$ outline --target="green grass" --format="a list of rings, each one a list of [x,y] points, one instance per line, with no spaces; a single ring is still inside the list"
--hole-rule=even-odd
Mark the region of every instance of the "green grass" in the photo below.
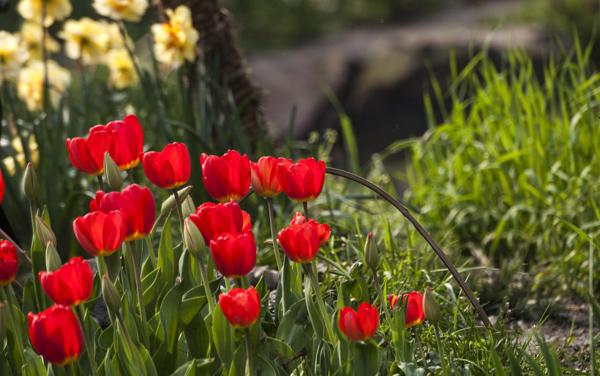
[[[450,234],[455,255],[477,256],[475,264],[529,272],[535,275],[533,289],[545,289],[555,296],[575,294],[584,297],[588,289],[588,242],[577,235],[566,223],[574,224],[591,237],[597,237],[600,221],[597,208],[600,202],[600,193],[596,188],[600,182],[600,131],[598,127],[600,91],[600,77],[588,63],[588,51],[577,48],[571,56],[560,62],[553,60],[541,67],[535,66],[529,58],[518,52],[509,54],[498,67],[483,54],[477,56],[462,70],[453,69],[452,86],[445,90],[435,81],[433,95],[425,97],[431,128],[422,138],[390,146],[389,152],[404,148],[410,153],[405,177],[409,185],[405,199],[420,209],[422,218],[435,230]],[[444,121],[437,123],[434,109],[439,109]],[[600,273],[597,264],[593,275]]]

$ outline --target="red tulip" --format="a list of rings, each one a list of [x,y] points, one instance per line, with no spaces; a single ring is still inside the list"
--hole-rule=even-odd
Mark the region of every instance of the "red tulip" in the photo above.
[[[235,150],[230,150],[221,156],[203,154],[199,157],[202,170],[202,178],[206,190],[212,197],[221,202],[227,202],[231,200],[238,201],[248,193],[250,186],[251,176],[249,159],[246,155],[242,155]]]
[[[112,144],[112,136],[102,128],[94,127],[90,129],[87,138],[77,137],[67,139],[66,144],[69,154],[71,162],[77,169],[83,172],[94,175],[98,175],[102,174],[104,169],[103,162],[105,152],[109,152]]]
[[[338,324],[340,329],[349,340],[353,341],[363,341],[369,339],[375,334],[379,324],[379,315],[376,307],[366,302],[362,302],[356,311],[350,307],[344,307],[340,312]]]
[[[269,156],[265,156],[260,158],[257,162],[250,162],[251,170],[251,182],[255,193],[261,196],[274,197],[283,191],[277,171],[277,164],[287,161],[283,158],[277,158]]]
[[[234,235],[225,233],[210,241],[210,253],[217,269],[226,277],[240,277],[249,273],[254,267],[256,263],[256,246],[253,234],[250,232]]]
[[[108,213],[97,211],[86,214],[85,216],[76,218],[73,223],[73,230],[78,241],[83,248],[92,256],[106,256],[112,254],[122,243],[125,239],[127,228],[125,217],[119,209]]]
[[[126,241],[136,240],[145,237],[151,230],[155,221],[155,202],[151,191],[147,187],[143,187],[136,184],[131,184],[123,189],[121,192],[112,192],[106,193],[102,191],[97,191],[95,198],[89,202],[90,211],[101,211],[107,213],[114,210],[119,210],[124,214],[127,226]]]
[[[49,362],[58,365],[65,365],[74,362],[82,352],[83,336],[82,330],[79,321],[69,307],[61,305],[54,305],[49,308],[37,314],[29,312],[28,317],[29,335],[30,341],[35,351],[42,356]]]
[[[320,224],[316,221],[311,219],[306,220],[300,213],[297,213],[289,226],[281,230],[278,235],[278,240],[283,250],[292,261],[302,263],[308,263],[317,255],[320,245],[328,239],[330,234],[329,226],[325,224]]]
[[[319,196],[322,190],[324,183],[326,167],[325,162],[312,158],[301,159],[297,163],[287,160],[278,164],[277,171],[282,188],[285,193],[290,199],[302,202],[313,200]]]
[[[88,300],[92,294],[93,286],[93,273],[88,263],[81,257],[74,257],[58,269],[50,272],[44,271],[39,272],[39,277],[42,287],[46,293],[55,303],[68,306],[77,305]]]
[[[144,171],[148,179],[154,184],[165,189],[173,189],[184,185],[189,179],[191,171],[191,166],[190,157],[186,146],[182,143],[170,143],[164,147],[162,151],[158,152],[154,151],[147,152],[143,154],[142,161]]]
[[[18,258],[17,251],[13,244],[6,240],[0,240],[0,286],[4,286],[9,284],[15,279],[18,269]]]
[[[233,202],[215,204],[211,202],[206,202],[198,207],[195,213],[190,215],[189,217],[201,232],[206,244],[209,245],[211,240],[222,234],[230,234],[234,235],[250,231],[252,226],[249,214],[241,209],[237,203]]]
[[[113,139],[112,146],[110,150],[110,154],[112,158],[121,170],[128,170],[138,165],[143,153],[143,144],[144,138],[142,128],[136,116],[132,114],[126,116],[123,120],[112,121],[105,125],[105,129],[112,135]]]
[[[219,294],[219,305],[224,315],[231,325],[237,328],[245,328],[250,326],[256,322],[260,313],[260,298],[256,290],[252,286],[246,290],[239,288],[232,288],[229,292]]]
[[[406,303],[406,308],[405,327],[409,328],[421,324],[425,319],[423,304],[423,296],[420,292],[414,291],[412,292],[403,294],[402,296],[398,295],[390,295],[389,298],[390,308],[393,309],[396,307],[400,299],[402,299],[402,303]]]
[[[307,223],[311,225],[316,226],[320,244],[324,244],[329,239],[330,233],[330,229],[329,225],[325,224],[319,224],[316,220],[312,219],[306,219],[301,212],[296,212],[290,224],[291,225],[301,225]]]
[[[5,192],[5,182],[2,174],[0,171],[0,203],[2,203]]]

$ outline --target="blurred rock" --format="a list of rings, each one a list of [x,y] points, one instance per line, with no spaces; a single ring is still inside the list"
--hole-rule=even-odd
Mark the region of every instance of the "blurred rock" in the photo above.
[[[521,3],[517,1],[485,1],[477,5],[449,10],[428,19],[411,24],[380,27],[358,28],[297,48],[253,56],[250,60],[256,82],[267,92],[265,105],[266,115],[271,124],[271,133],[279,138],[286,134],[293,105],[297,106],[295,137],[304,138],[311,131],[339,127],[337,115],[323,92],[324,87],[333,90],[352,120],[363,158],[383,148],[394,140],[422,134],[427,127],[423,103],[423,95],[428,86],[432,74],[442,81],[450,75],[450,51],[454,51],[459,68],[465,64],[473,53],[487,46],[491,56],[497,58],[500,51],[517,47],[535,56],[542,56],[547,49],[545,33],[539,28],[506,23],[519,11]]]

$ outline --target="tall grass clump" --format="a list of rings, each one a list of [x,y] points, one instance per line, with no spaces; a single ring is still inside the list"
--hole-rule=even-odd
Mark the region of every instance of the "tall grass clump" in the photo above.
[[[573,224],[593,238],[598,235],[600,193],[597,188],[600,181],[600,131],[598,127],[600,90],[599,76],[588,63],[590,51],[576,46],[573,53],[560,62],[552,59],[543,66],[539,66],[523,53],[511,53],[499,64],[495,64],[483,53],[479,54],[462,70],[453,69],[451,87],[444,93],[434,80],[434,95],[426,97],[430,128],[423,137],[410,144],[410,166],[407,172],[408,188],[405,199],[421,209],[422,218],[439,229],[450,229],[457,251],[475,257],[483,266],[498,266],[513,270],[523,269],[534,274],[533,288],[548,288],[559,294],[576,293],[583,296],[588,289],[588,243],[572,231]],[[444,120],[438,123],[434,114],[436,105]],[[592,273],[597,276],[600,270],[597,264]]]

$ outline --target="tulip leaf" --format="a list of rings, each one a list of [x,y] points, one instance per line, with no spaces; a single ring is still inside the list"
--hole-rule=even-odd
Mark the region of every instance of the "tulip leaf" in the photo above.
[[[303,298],[292,305],[288,311],[284,314],[280,323],[277,329],[277,338],[290,345],[294,350],[298,351],[303,345],[307,339],[305,330],[307,311],[306,305]]]
[[[42,357],[38,355],[30,349],[26,348],[24,351],[24,363],[21,374],[24,376],[46,376],[46,371],[44,363]]]
[[[175,275],[175,259],[172,238],[171,222],[170,220],[171,216],[169,215],[165,221],[160,239],[158,251],[158,266],[161,271],[161,275],[163,286],[170,286],[174,283]]]
[[[210,339],[208,329],[201,313],[199,313],[184,327],[184,333],[190,353],[194,358],[204,358],[208,353],[210,343]]]
[[[135,345],[129,337],[129,329],[126,335],[117,321],[116,330],[116,335],[117,339],[116,344],[116,353],[120,363],[127,374],[136,375],[141,375],[146,373],[146,367],[144,359],[138,347],[142,345]]]
[[[183,296],[181,304],[180,313],[180,318],[183,326],[188,325],[191,321],[206,304],[207,300],[204,294],[204,290],[203,286],[197,286],[187,291]]]
[[[275,366],[271,361],[271,360],[261,355],[257,355],[257,367],[260,371],[260,375],[263,376],[278,376],[279,374]]]
[[[376,344],[371,341],[366,343],[356,343],[353,347],[353,369],[356,375],[373,375],[377,374],[380,366],[380,358]]]
[[[316,335],[319,340],[323,339],[325,334],[325,329],[323,320],[315,303],[312,298],[311,290],[308,278],[307,277],[305,284],[305,298],[306,306],[310,321],[312,325],[314,331]]]
[[[166,295],[161,304],[159,312],[163,330],[164,330],[168,354],[175,354],[176,347],[175,346],[178,335],[179,317],[179,309],[181,305],[181,301],[182,295],[179,286],[173,286]]]
[[[108,271],[109,276],[112,281],[115,281],[121,271],[122,266],[121,259],[121,252],[117,251],[110,255],[104,256],[104,260],[106,264]]]
[[[235,351],[233,359],[233,363],[232,363],[228,373],[229,376],[241,376],[246,374],[247,369],[246,365],[247,361],[247,356],[244,345],[242,341]]]
[[[213,363],[215,359],[192,359],[182,365],[169,376],[191,376],[207,374],[205,369]],[[198,372],[204,370],[205,372]]]
[[[234,330],[225,317],[219,306],[217,306],[214,311],[212,317],[212,336],[216,351],[226,370],[230,369],[234,354]]]

